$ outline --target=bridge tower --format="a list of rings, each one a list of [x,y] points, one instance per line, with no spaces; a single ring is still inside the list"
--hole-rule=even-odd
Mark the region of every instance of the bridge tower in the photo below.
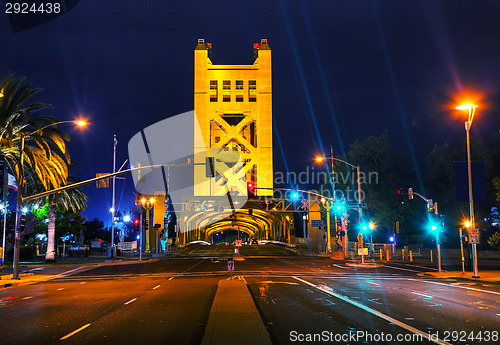
[[[255,61],[250,65],[214,65],[210,58],[211,44],[199,39],[194,53],[194,108],[202,134],[202,138],[195,138],[195,152],[204,152],[195,156],[194,185],[194,196],[221,196],[226,194],[229,189],[233,195],[247,195],[246,182],[252,182],[256,188],[255,196],[272,196],[273,180],[272,133],[272,90],[271,67],[271,51],[266,38],[254,45]],[[235,167],[236,175],[234,181],[225,184],[221,182],[222,175],[217,173],[217,161],[215,165],[215,178],[206,179],[205,157],[208,147],[208,154],[217,160],[217,156],[225,153],[238,152],[241,158],[242,167]],[[235,164],[228,161],[224,164]]]

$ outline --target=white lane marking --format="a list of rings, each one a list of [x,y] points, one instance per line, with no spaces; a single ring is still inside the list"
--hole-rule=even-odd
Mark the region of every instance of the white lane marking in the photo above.
[[[83,268],[87,268],[85,266],[82,266],[78,267],[74,269],[66,271],[57,275],[58,276],[64,276],[75,271],[79,270]]]
[[[299,285],[299,284],[294,282],[280,281],[260,281],[259,284],[278,284],[295,285]],[[241,279],[247,281],[242,277],[244,279]]]
[[[412,291],[411,293],[425,297],[431,299],[434,297],[427,295],[421,293],[415,292]]]
[[[414,270],[408,269],[397,267],[385,265],[382,265],[385,267],[395,269],[408,271],[420,273],[424,273],[425,272]]]
[[[333,266],[344,269],[351,270],[352,270],[352,268],[348,268],[340,265],[335,264],[331,265]]]
[[[26,296],[28,297],[24,297],[23,300],[27,300],[32,298],[32,296]]]
[[[90,327],[90,323],[89,323],[85,325],[66,335],[61,338],[60,339],[60,340],[64,340],[79,332],[84,329],[88,327],[89,325]]]
[[[417,279],[409,278],[408,279],[408,280],[415,281],[423,282],[433,284],[443,285],[445,286],[459,288],[477,291],[494,294],[499,295],[500,295],[500,292],[497,292],[486,290],[475,288],[470,287],[466,286],[462,286],[437,282],[430,281]]]
[[[160,285],[158,285],[154,287],[153,290],[154,290],[160,287]]]
[[[136,300],[138,299],[136,298],[134,298],[130,300],[129,301],[124,303],[124,305],[127,305],[135,301]]]
[[[380,286],[380,284],[375,283],[367,281],[365,283],[377,286]]]
[[[64,289],[64,288],[58,288],[57,291],[65,290]]]
[[[404,319],[412,321],[413,320],[415,319],[412,317],[407,317]]]
[[[168,279],[169,280],[171,280],[175,278],[175,276],[173,276]]]
[[[87,282],[82,282],[79,284],[85,284]]]
[[[294,276],[293,278],[328,294],[342,300],[379,317],[397,325],[409,331],[421,335],[425,339],[430,340],[438,344],[449,345],[453,345],[440,339],[429,339],[429,334],[413,327],[389,316],[378,311],[346,297],[336,293],[324,287],[315,285],[315,284]]]

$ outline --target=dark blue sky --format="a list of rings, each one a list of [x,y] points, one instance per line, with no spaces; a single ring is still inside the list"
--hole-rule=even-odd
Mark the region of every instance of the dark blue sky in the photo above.
[[[127,145],[130,138],[141,129],[165,118],[193,109],[193,51],[199,37],[213,44],[212,60],[216,64],[251,64],[253,55],[252,44],[267,37],[273,56],[274,169],[283,171],[285,159],[291,171],[303,171],[315,153],[332,145],[338,155],[356,140],[387,132],[399,153],[414,154],[423,174],[425,157],[435,144],[454,143],[464,140],[463,115],[453,109],[462,94],[474,92],[479,106],[472,130],[472,136],[487,139],[499,131],[500,57],[500,3],[493,1],[424,1],[416,0],[354,1],[350,0],[310,1],[107,1],[81,1],[70,11],[57,19],[31,29],[13,33],[3,10],[0,14],[0,76],[11,72],[17,76],[27,76],[33,85],[45,88],[40,98],[56,107],[47,113],[65,121],[82,113],[92,124],[82,134],[68,127],[72,140],[69,145],[72,158],[80,163],[80,176],[85,179],[94,177],[96,172],[109,172],[112,168],[113,133],[118,137],[118,167],[127,157]],[[86,217],[108,218],[112,191],[98,190],[93,186],[86,189],[90,197]],[[117,196],[121,208],[133,206],[132,185],[130,175],[126,181],[117,183]],[[284,158],[278,147],[278,136],[284,146]]]

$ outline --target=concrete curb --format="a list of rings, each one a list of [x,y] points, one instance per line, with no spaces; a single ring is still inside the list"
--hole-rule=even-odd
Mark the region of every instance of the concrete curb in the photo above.
[[[0,280],[11,280],[13,276],[13,274],[6,274],[8,275],[4,275],[0,276]],[[33,273],[21,273],[20,272],[19,277],[23,277],[32,276],[35,274]]]
[[[460,274],[453,273],[451,272],[447,274],[446,272],[442,272],[445,273],[440,275],[436,273],[438,272],[422,272],[424,273],[419,273],[416,275],[423,277],[441,279],[455,279],[460,281],[473,282],[488,284],[500,285],[500,276],[496,277],[495,276],[495,280],[488,280],[484,278],[483,279],[479,278],[465,277]]]

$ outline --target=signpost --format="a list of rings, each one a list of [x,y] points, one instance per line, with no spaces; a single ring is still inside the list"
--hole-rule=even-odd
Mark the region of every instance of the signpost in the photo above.
[[[367,209],[367,204],[365,203],[362,203],[358,204],[349,204],[348,203],[347,208],[352,209]]]
[[[321,220],[311,220],[311,227],[319,227],[323,226],[323,221]]]
[[[228,269],[230,272],[230,278],[232,281],[232,273],[234,270],[234,261],[232,260],[228,260],[227,264],[228,268]]]
[[[478,244],[479,242],[479,229],[475,228],[477,229],[468,229],[468,239],[470,244]]]
[[[367,255],[368,253],[368,248],[363,248],[363,234],[361,233],[359,233],[357,237],[358,241],[358,255],[361,255],[361,263],[364,264],[364,255]]]

